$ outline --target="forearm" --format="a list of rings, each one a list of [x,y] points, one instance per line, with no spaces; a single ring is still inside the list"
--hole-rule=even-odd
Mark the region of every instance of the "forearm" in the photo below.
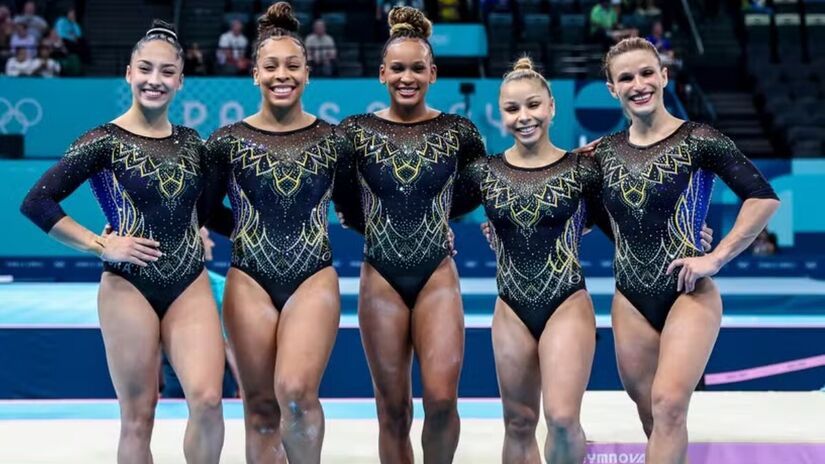
[[[80,251],[94,254],[100,257],[103,252],[104,246],[100,236],[82,226],[68,216],[65,216],[56,223],[47,234],[65,245]]]
[[[750,198],[743,203],[733,228],[723,239],[710,255],[718,260],[719,267],[723,266],[749,247],[758,235],[766,226],[770,218],[779,206],[780,202],[774,199],[764,199]]]

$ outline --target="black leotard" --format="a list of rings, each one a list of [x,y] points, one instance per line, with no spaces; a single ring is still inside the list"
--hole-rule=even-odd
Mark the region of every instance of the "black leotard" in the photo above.
[[[448,242],[448,219],[465,213],[459,208],[452,208],[454,181],[473,160],[485,155],[483,143],[475,126],[467,119],[456,115],[441,113],[434,118],[416,123],[399,123],[380,118],[373,114],[358,115],[346,119],[341,124],[354,147],[360,183],[363,218],[346,218],[347,222],[365,233],[365,260],[377,270],[398,293],[409,308],[413,308],[419,294],[439,264],[449,255]]]
[[[345,137],[339,135],[336,127],[316,118],[308,127],[286,132],[272,132],[259,129],[244,122],[235,123],[217,130],[206,143],[207,155],[212,173],[207,191],[213,205],[219,204],[228,191],[234,215],[232,266],[249,275],[267,292],[277,309],[281,310],[289,298],[306,279],[332,263],[328,232],[328,212],[330,199],[339,195],[332,190],[335,183],[337,191],[347,185],[354,185],[354,169],[351,164],[351,149]],[[215,226],[216,231],[226,234],[230,232]]]
[[[611,219],[616,246],[614,267],[617,289],[634,305],[656,330],[661,331],[671,307],[679,295],[676,289],[678,271],[666,276],[666,268],[675,259],[703,255],[700,232],[706,216],[715,173],[742,199],[755,198],[777,198],[771,186],[747,158],[739,151],[731,140],[710,126],[685,121],[673,134],[658,142],[643,148],[629,143],[627,130],[606,137],[597,147],[596,156],[603,173],[603,201]]]
[[[456,192],[468,201],[478,199],[483,205],[493,231],[493,245],[497,260],[497,280],[499,297],[512,308],[534,337],[538,340],[552,314],[567,298],[577,291],[585,288],[585,281],[579,261],[580,237],[589,215],[601,211],[599,195],[601,177],[593,159],[567,152],[562,158],[548,165],[535,168],[527,168],[510,165],[502,154],[474,162],[470,168],[471,182],[463,182]]]
[[[153,138],[136,135],[112,123],[94,128],[75,141],[62,159],[44,174],[27,195],[20,210],[46,233],[66,214],[58,204],[89,178],[92,189],[111,227],[119,235],[149,238],[159,242],[163,256],[145,267],[123,262],[118,263],[104,262],[104,270],[119,275],[134,285],[148,301],[161,319],[171,304],[203,272],[203,245],[200,237],[196,204],[202,189],[202,141],[195,130],[174,125],[172,135],[164,138]]]

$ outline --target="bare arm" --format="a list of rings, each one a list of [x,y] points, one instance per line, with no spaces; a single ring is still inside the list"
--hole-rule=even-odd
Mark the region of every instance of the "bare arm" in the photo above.
[[[692,292],[698,279],[715,275],[726,264],[737,256],[749,246],[766,226],[770,218],[779,206],[779,200],[768,198],[749,198],[743,203],[733,228],[722,240],[714,251],[707,255],[699,257],[676,259],[668,267],[667,274],[672,273],[676,268],[681,266],[677,283],[677,291]]]
[[[779,200],[773,199],[750,198],[744,202],[732,229],[722,240],[717,247],[709,256],[713,256],[719,264],[722,267],[749,247],[758,235],[766,226],[770,218],[775,212],[780,204]]]

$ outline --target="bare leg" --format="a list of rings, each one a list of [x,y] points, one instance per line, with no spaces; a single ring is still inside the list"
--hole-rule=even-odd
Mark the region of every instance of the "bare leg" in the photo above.
[[[361,273],[358,314],[361,337],[373,382],[379,425],[379,450],[380,462],[384,464],[408,464],[413,462],[413,453],[409,435],[412,418],[411,380],[412,346],[410,332],[411,314],[399,295],[373,267],[364,262]]]
[[[541,379],[538,354],[538,344],[531,333],[509,306],[500,299],[497,299],[492,325],[492,336],[498,382],[502,400],[505,430],[502,460],[504,464],[517,463],[538,464],[541,459],[535,434],[539,417],[541,386]]]
[[[616,290],[612,307],[612,324],[615,342],[618,369],[621,380],[626,391],[635,404],[645,433],[649,438],[652,432],[654,423],[652,411],[651,391],[658,362],[660,335],[620,291]]]
[[[331,266],[320,271],[302,283],[286,304],[281,313],[277,335],[278,343],[277,360],[275,364],[275,389],[280,408],[283,413],[282,425],[283,441],[290,464],[320,463],[324,432],[324,416],[318,396],[321,379],[330,357],[337,332],[340,318],[340,299],[337,274]]]
[[[222,384],[225,363],[223,339],[218,312],[205,270],[172,304],[161,322],[161,337],[171,363],[179,377],[189,409],[189,416],[184,439],[184,453],[188,463],[218,463],[224,440],[224,426],[222,410]]]
[[[586,291],[580,290],[572,295],[558,307],[546,325],[539,343],[539,354],[544,402],[544,412],[547,424],[548,434],[545,446],[545,459],[547,463],[560,464],[579,464],[584,461],[586,450],[585,435],[580,422],[581,403],[590,375],[595,349],[595,318],[592,303]]]
[[[420,363],[423,388],[423,404],[425,412],[422,441],[425,464],[452,462],[459,440],[460,424],[457,408],[458,384],[463,361],[464,345],[464,317],[457,272],[453,260],[447,257],[438,267],[421,292],[412,314],[412,338],[416,354]]]
[[[279,314],[265,290],[250,277],[238,269],[232,268],[227,275],[224,300],[224,321],[232,348],[235,353],[240,381],[244,389],[243,397],[246,439],[246,458],[248,463],[286,463],[286,456],[281,439],[280,428],[281,414],[275,394],[274,377],[276,354],[276,337],[279,319]]]
[[[694,292],[680,296],[673,305],[661,335],[661,346],[656,374],[652,386],[652,409],[654,420],[653,430],[648,443],[646,462],[669,464],[681,464],[686,462],[688,439],[686,419],[690,398],[704,371],[719,332],[722,310],[722,301],[715,284],[708,278],[699,281]]]
[[[150,449],[150,444],[158,395],[158,367],[160,339],[159,320],[149,303],[133,285],[119,276],[104,271],[101,281],[98,297],[99,319],[106,352],[107,363],[120,407],[121,425],[117,456],[118,464],[148,464],[153,462]]]

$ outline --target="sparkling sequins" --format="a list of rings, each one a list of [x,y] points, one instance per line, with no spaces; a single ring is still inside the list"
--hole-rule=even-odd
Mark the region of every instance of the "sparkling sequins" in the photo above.
[[[351,157],[349,145],[344,137],[338,136],[335,127],[319,119],[312,124],[300,130],[285,132],[267,132],[242,122],[219,129],[207,143],[209,158],[229,173],[227,185],[235,221],[232,237],[233,245],[232,263],[264,285],[278,305],[283,304],[281,293],[288,297],[302,281],[322,268],[331,265],[331,253],[328,234],[327,212],[332,195],[334,181],[339,163]]]
[[[497,260],[497,280],[500,296],[509,303],[520,317],[535,321],[543,327],[542,318],[530,313],[539,312],[545,314],[544,323],[556,307],[573,292],[585,286],[578,258],[580,238],[585,223],[588,199],[599,192],[600,177],[591,160],[567,153],[564,157],[550,165],[539,168],[521,168],[508,164],[501,154],[475,163],[470,167],[478,190],[477,194],[484,206],[494,232],[493,244]]]
[[[484,148],[477,131],[471,122],[458,116],[442,113],[430,120],[409,124],[391,122],[370,114],[348,118],[341,123],[354,147],[360,179],[362,202],[366,224],[366,255],[369,262],[382,263],[389,268],[410,270],[421,266],[434,268],[448,253],[445,246],[453,197],[453,184],[460,169],[484,154]]]

